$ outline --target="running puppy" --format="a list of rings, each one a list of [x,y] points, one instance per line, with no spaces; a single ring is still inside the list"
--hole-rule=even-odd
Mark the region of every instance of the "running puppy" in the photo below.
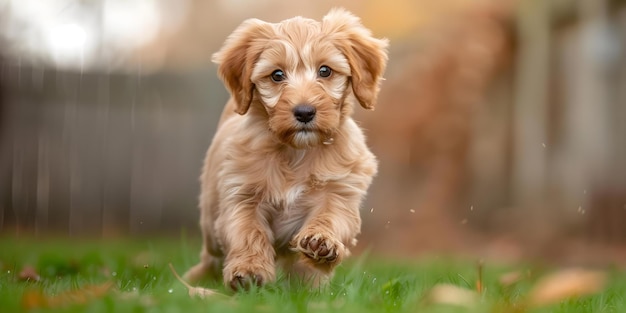
[[[377,161],[366,145],[363,133],[351,117],[354,107],[358,104],[369,111],[374,108],[387,59],[387,40],[374,38],[355,16],[343,9],[333,9],[320,22],[298,16],[278,23],[269,23],[256,19],[245,20],[229,37],[219,52],[213,54],[213,61],[219,65],[218,72],[231,96],[224,110],[212,143],[207,153],[201,178],[200,223],[204,241],[200,262],[186,273],[186,279],[193,282],[206,275],[223,276],[224,284],[236,290],[275,281],[277,264],[282,266],[288,275],[298,275],[315,286],[329,281],[334,269],[349,253],[348,247],[355,245],[361,224],[359,207],[377,170]]]

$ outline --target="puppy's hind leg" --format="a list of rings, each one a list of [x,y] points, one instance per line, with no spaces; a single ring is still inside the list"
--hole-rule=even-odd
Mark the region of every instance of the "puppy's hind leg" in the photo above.
[[[223,263],[222,259],[214,256],[209,253],[206,247],[203,247],[200,257],[200,262],[191,268],[184,274],[183,278],[191,284],[195,284],[204,278],[209,278],[214,279],[218,278],[221,271],[222,263]]]

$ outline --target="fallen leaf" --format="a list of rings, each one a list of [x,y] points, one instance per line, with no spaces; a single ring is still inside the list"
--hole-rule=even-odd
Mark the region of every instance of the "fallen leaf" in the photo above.
[[[109,291],[113,285],[112,281],[99,285],[91,285],[75,290],[70,290],[53,296],[45,295],[39,290],[34,290],[25,292],[22,297],[22,305],[25,309],[44,308],[56,308],[78,304],[84,304],[95,299],[104,297]]]
[[[43,295],[43,293],[39,290],[30,290],[25,292],[22,296],[21,302],[24,309],[28,310],[36,308],[48,308],[48,301],[47,297]]]
[[[25,281],[40,281],[41,279],[40,275],[38,273],[34,267],[27,265],[23,267],[18,276],[19,279]]]
[[[599,271],[581,269],[566,269],[549,275],[539,280],[529,293],[528,298],[529,305],[534,307],[543,306],[559,302],[568,299],[593,294],[601,291],[604,287],[606,280],[606,273]]]
[[[218,294],[216,291],[209,289],[201,287],[196,287],[190,286],[192,287],[186,287],[188,288],[189,296],[193,297],[197,296],[201,298],[204,298]]]
[[[171,263],[169,263],[169,266],[172,272],[179,282],[180,281],[188,290],[189,296],[192,297],[197,297],[204,298],[215,295],[224,296],[226,296],[220,293],[219,293],[214,290],[201,287],[193,286],[192,286],[179,276],[179,275],[176,271]]]
[[[479,299],[479,295],[473,290],[472,290],[449,284],[438,284],[433,287],[428,294],[426,299],[429,303],[442,304],[447,304],[460,306],[465,307],[473,307],[478,303]]]
[[[498,280],[499,284],[503,287],[509,287],[517,283],[522,280],[523,276],[521,272],[519,271],[514,271],[506,273],[505,273],[500,276]]]

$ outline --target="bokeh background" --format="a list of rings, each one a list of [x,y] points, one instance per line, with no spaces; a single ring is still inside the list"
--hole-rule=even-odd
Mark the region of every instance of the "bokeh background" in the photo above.
[[[124,236],[198,236],[197,199],[201,162],[215,130],[217,119],[228,96],[210,59],[229,33],[246,18],[254,17],[275,22],[297,15],[319,19],[333,6],[343,6],[360,16],[377,37],[390,38],[390,60],[376,111],[357,110],[356,117],[365,130],[371,147],[380,160],[380,171],[363,207],[364,224],[359,249],[386,256],[449,253],[507,260],[534,258],[574,263],[626,262],[626,1],[614,0],[396,0],[281,1],[277,0],[96,0],[0,0],[0,234],[7,236],[117,237]]]

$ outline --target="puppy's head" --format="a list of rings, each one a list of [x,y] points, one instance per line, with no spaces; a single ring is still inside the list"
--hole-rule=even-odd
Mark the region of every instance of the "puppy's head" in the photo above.
[[[367,109],[373,109],[375,104],[387,59],[387,40],[375,39],[357,17],[342,9],[333,9],[319,22],[301,17],[297,17],[274,24],[254,19],[247,20],[232,33],[220,51],[213,55],[213,61],[219,65],[218,72],[237,104],[237,112],[242,115],[247,113],[251,106],[257,106],[268,114],[258,115],[267,120],[268,128],[283,142],[297,148],[305,148],[328,142],[345,117],[351,114],[354,100]]]

